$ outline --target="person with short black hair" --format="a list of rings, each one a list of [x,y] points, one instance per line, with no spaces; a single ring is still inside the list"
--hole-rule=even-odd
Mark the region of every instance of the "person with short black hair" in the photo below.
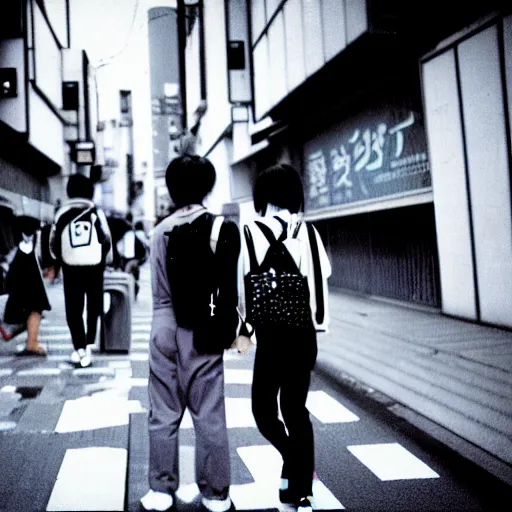
[[[87,367],[91,365],[91,346],[95,343],[98,319],[101,318],[103,306],[103,275],[106,263],[112,260],[110,232],[105,214],[92,200],[94,193],[94,185],[90,179],[80,174],[75,174],[69,177],[67,188],[69,200],[57,211],[50,234],[50,250],[53,258],[62,265],[65,300],[66,316],[72,339],[74,349],[71,355],[71,362],[78,367]],[[87,329],[84,325],[83,314],[85,298],[87,298]]]
[[[145,510],[167,510],[174,506],[175,494],[179,485],[179,454],[178,431],[186,407],[190,412],[194,423],[196,440],[196,478],[204,508],[216,512],[235,510],[229,495],[230,477],[230,466],[224,395],[223,351],[234,343],[238,322],[237,266],[240,250],[240,238],[238,228],[235,223],[213,215],[204,207],[203,202],[214,186],[216,178],[215,168],[208,159],[194,155],[185,155],[172,160],[166,171],[166,183],[176,210],[154,228],[150,253],[152,279],[153,315],[149,362],[150,370],[148,389],[150,401],[149,424],[149,491],[140,501]],[[225,329],[216,331],[199,338],[202,323],[210,321],[220,311],[224,311]],[[216,292],[209,293],[212,280],[216,282]]]
[[[274,165],[259,174],[254,185],[253,198],[256,211],[260,218],[244,227],[243,261],[244,277],[258,272],[264,276],[263,266],[272,264],[268,275],[274,275],[271,288],[281,288],[292,297],[287,303],[269,304],[260,302],[254,311],[247,310],[246,322],[254,328],[257,340],[252,389],[252,410],[258,428],[262,434],[280,453],[283,459],[280,499],[297,507],[300,512],[310,512],[312,508],[312,483],[314,471],[314,442],[312,426],[306,404],[311,372],[315,364],[317,353],[316,332],[326,330],[329,323],[327,301],[327,279],[331,273],[331,267],[320,236],[314,227],[301,221],[299,215],[303,209],[304,195],[300,174],[291,166],[285,163]],[[279,263],[288,265],[304,292],[300,297],[296,287],[278,284]],[[265,295],[260,290],[255,297],[246,295],[246,305]],[[278,397],[284,423],[278,418]],[[239,351],[246,352],[248,346],[239,347]],[[285,270],[283,279],[291,279]],[[256,311],[265,313],[256,318]],[[248,328],[240,329],[248,334]],[[288,312],[282,312],[288,306]]]
[[[19,215],[16,220],[18,245],[6,258],[10,263],[5,285],[8,298],[5,306],[4,321],[12,325],[27,326],[27,337],[25,349],[16,354],[22,356],[47,356],[46,350],[38,343],[39,333],[42,312],[52,310],[46,291],[39,262],[39,256],[36,249],[37,241],[37,233],[40,228],[40,220],[34,217],[26,215]],[[10,340],[12,335],[4,330],[4,327],[0,321],[0,331],[5,341]]]

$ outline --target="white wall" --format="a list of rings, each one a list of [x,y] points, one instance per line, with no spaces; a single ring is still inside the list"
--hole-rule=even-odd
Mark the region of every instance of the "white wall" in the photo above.
[[[473,278],[473,263],[471,251],[471,239],[467,193],[467,188],[462,131],[458,99],[454,51],[449,51],[444,54],[426,63],[423,68],[423,82],[425,102],[426,127],[433,188],[441,283],[442,308],[445,313],[476,320],[476,299]]]
[[[35,37],[34,41],[35,53],[35,81],[37,85],[57,108],[62,108],[62,57],[60,49],[37,3],[33,1],[33,9],[34,17],[32,21],[34,28]]]
[[[208,155],[208,159],[212,162],[216,170],[217,179],[214,188],[212,192],[205,202],[208,208],[215,213],[221,213],[223,204],[231,202],[231,175],[230,164],[232,160],[232,144],[230,139],[224,138],[220,143],[216,145],[212,152]]]
[[[79,109],[77,113],[74,111],[65,111],[64,114],[69,121],[79,124],[75,129],[66,128],[73,137],[74,138],[84,140],[85,132],[84,122],[85,118],[84,93],[83,74],[83,57],[82,50],[73,48],[63,50],[63,81],[76,81],[79,85]]]
[[[27,128],[26,123],[25,91],[24,46],[23,39],[10,39],[0,41],[0,68],[16,68],[18,94],[16,98],[8,98],[0,101],[0,119],[18,132],[26,132]]]
[[[443,310],[447,313],[496,325],[512,327],[512,216],[511,185],[504,100],[499,47],[498,24],[474,34],[423,64],[423,80],[427,133],[429,145],[439,253]],[[512,23],[508,18],[505,24],[504,42],[510,48]],[[511,61],[505,49],[505,76],[508,81],[512,75]]]
[[[269,26],[267,33],[262,35],[253,52],[256,118],[260,119],[273,107],[348,45],[368,30],[367,7],[366,0],[287,0],[282,9]],[[253,43],[258,39],[279,2],[267,0],[267,14],[265,18],[264,0],[252,0],[252,25]]]
[[[66,0],[44,0],[47,14],[54,31],[60,43],[63,47],[67,47],[67,23]]]
[[[64,167],[64,131],[62,122],[48,107],[37,93],[36,94],[30,86],[29,98],[30,112],[30,133],[29,142],[55,162],[62,167]]]
[[[207,98],[207,111],[201,122],[201,128],[196,149],[199,154],[204,154],[210,150],[223,132],[231,123],[231,111],[228,96],[227,67],[226,38],[226,32],[224,0],[208,0],[204,5],[204,31],[206,56]]]
[[[512,326],[512,216],[511,193],[503,95],[498,44],[498,30],[496,25],[459,44],[461,86],[466,142],[476,257],[476,263],[481,315],[481,321]]]

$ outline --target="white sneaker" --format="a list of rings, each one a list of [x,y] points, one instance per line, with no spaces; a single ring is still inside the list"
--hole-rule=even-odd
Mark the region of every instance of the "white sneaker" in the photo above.
[[[78,364],[80,361],[80,356],[78,352],[79,351],[74,350],[71,355],[71,362],[75,364]]]
[[[145,510],[150,511],[158,511],[162,512],[167,510],[171,508],[173,504],[173,498],[170,494],[150,490],[140,501]]]
[[[85,349],[78,349],[78,354],[80,358],[80,366],[83,368],[89,367],[92,363],[90,353],[89,355]]]
[[[229,497],[224,500],[220,500],[210,499],[203,497],[202,499],[202,503],[206,508],[212,512],[227,512],[231,507],[232,503],[230,497]]]

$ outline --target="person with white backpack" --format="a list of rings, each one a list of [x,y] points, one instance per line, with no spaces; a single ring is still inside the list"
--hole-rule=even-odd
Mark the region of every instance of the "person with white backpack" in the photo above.
[[[80,174],[70,176],[67,186],[69,201],[63,204],[56,214],[50,234],[50,250],[53,258],[62,264],[66,312],[66,316],[72,339],[74,349],[71,355],[71,362],[80,367],[87,367],[91,365],[91,346],[95,342],[98,320],[101,316],[103,305],[103,277],[105,266],[111,259],[111,239],[109,227],[104,212],[93,203],[94,185],[90,179]],[[85,298],[87,298],[87,329],[84,325],[83,315]]]

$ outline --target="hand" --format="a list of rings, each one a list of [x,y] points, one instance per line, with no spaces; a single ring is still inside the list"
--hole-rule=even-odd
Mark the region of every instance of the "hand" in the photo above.
[[[248,353],[252,345],[254,345],[250,338],[246,336],[240,335],[236,338],[234,345],[235,345],[239,354],[245,355]]]

